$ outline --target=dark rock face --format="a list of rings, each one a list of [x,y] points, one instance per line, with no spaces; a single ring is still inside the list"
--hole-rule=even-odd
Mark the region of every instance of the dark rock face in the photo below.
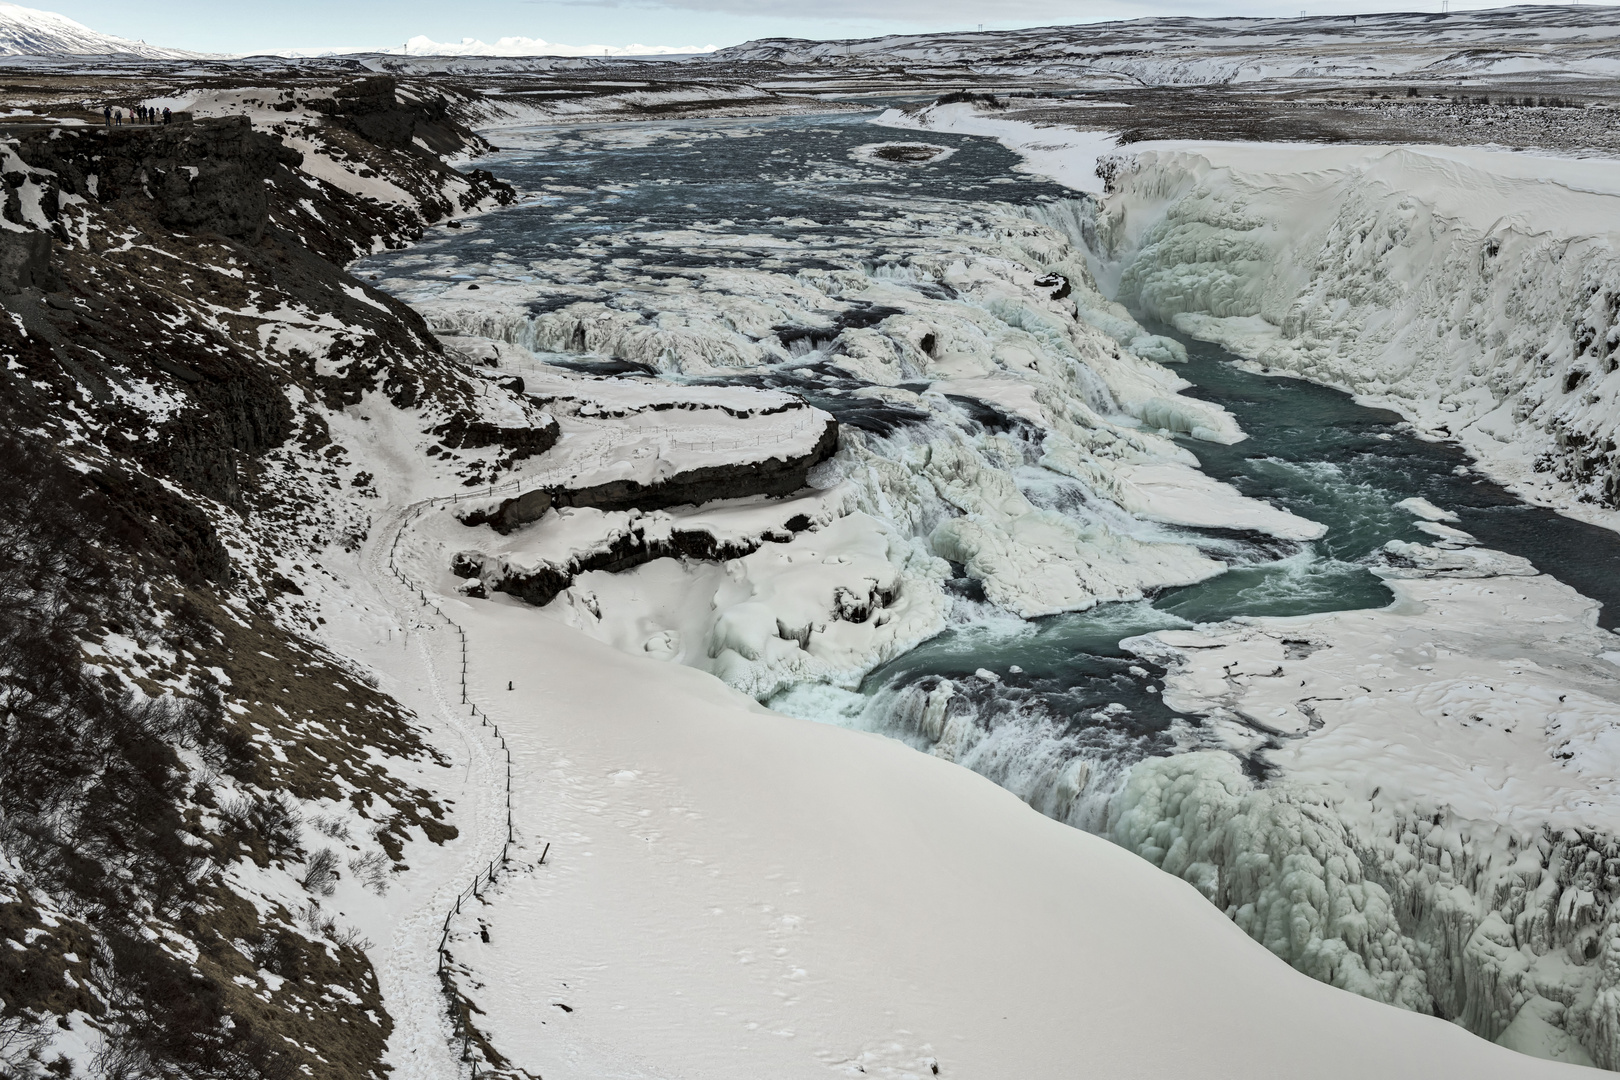
[[[505,501],[492,511],[473,511],[460,518],[468,526],[487,524],[503,535],[541,517],[552,507],[588,507],[608,511],[635,509],[649,511],[684,505],[698,505],[715,500],[759,496],[784,497],[806,487],[810,469],[833,456],[838,447],[838,424],[829,419],[815,447],[803,456],[700,468],[676,474],[656,484],[645,485],[626,479],[579,489],[560,488],[533,491]]]
[[[1071,283],[1064,275],[1053,272],[1037,278],[1034,283],[1038,286],[1052,290],[1050,295],[1053,300],[1062,300],[1071,294]]]
[[[522,571],[513,571],[502,562],[473,551],[459,552],[452,560],[451,569],[458,577],[479,579],[482,585],[543,607],[571,585],[578,575],[593,571],[622,572],[661,558],[671,557],[705,561],[720,561],[747,556],[767,542],[786,542],[796,530],[783,530],[737,541],[721,541],[705,530],[673,530],[668,539],[649,539],[639,525],[600,550],[564,565],[548,565]]]
[[[310,106],[326,113],[372,142],[397,149],[411,148],[418,119],[417,112],[402,107],[397,99],[397,81],[391,77],[380,76],[361,80],[340,87],[331,99],[311,101]],[[438,119],[443,120],[443,108],[441,102]]]
[[[418,360],[440,351],[422,319],[404,304],[357,281],[331,261],[372,247],[377,229],[409,230],[400,206],[387,221],[367,217],[359,200],[295,171],[302,157],[241,117],[114,130],[71,128],[32,135],[16,145],[28,172],[6,176],[4,217],[29,231],[0,230],[0,303],[22,323],[45,368],[30,365],[30,377],[65,378],[88,392],[101,412],[109,446],[189,490],[240,510],[246,507],[260,456],[287,442],[295,417],[282,385],[296,380],[332,409],[356,405],[379,387],[401,409],[418,405],[424,392]],[[290,351],[291,372],[265,364],[253,325],[211,327],[216,318],[197,318],[191,308],[198,296],[239,312],[290,304],[346,326],[321,357]],[[152,427],[119,403],[112,389],[132,378],[178,388],[190,404]],[[111,230],[128,230],[144,237],[136,253],[104,260],[72,239],[77,197]],[[401,164],[411,183],[442,201],[442,178],[451,172],[433,155],[395,153],[355,140],[382,167]],[[540,452],[556,440],[555,429],[511,433],[463,424],[463,446],[510,445],[515,457]]]
[[[526,458],[544,452],[552,447],[560,436],[560,428],[555,420],[544,426],[506,426],[457,416],[445,423],[437,426],[431,431],[447,449],[461,449],[497,446],[512,451],[514,459]]]
[[[459,153],[469,144],[468,132],[450,119],[448,102],[441,97],[429,96],[402,102],[399,97],[397,80],[387,75],[358,80],[339,88],[331,99],[310,101],[311,107],[325,113],[371,142],[391,148],[435,155]],[[418,138],[430,148],[425,152],[413,142]]]
[[[22,232],[2,231],[0,235],[0,294],[14,295],[24,289],[31,288],[49,289],[54,282],[50,267],[50,238],[46,233],[36,231]]]
[[[23,142],[18,153],[29,165],[56,173],[65,192],[104,203],[137,197],[150,201],[157,220],[168,229],[184,233],[210,233],[254,243],[262,237],[268,220],[269,199],[264,182],[282,167],[300,165],[303,155],[282,145],[279,137],[254,132],[247,117],[205,119],[187,124],[116,129],[111,134],[94,129],[51,138],[41,134]]]
[[[341,267],[356,254],[412,239],[432,217],[511,200],[495,181],[470,181],[415,143],[425,129],[390,130],[397,116],[345,125],[315,120],[302,132],[337,161],[361,162],[407,195],[384,207],[299,170],[300,156],[239,118],[120,128],[22,128],[0,193],[0,580],[0,651],[13,693],[0,716],[0,814],[22,843],[7,848],[23,875],[7,879],[13,896],[46,898],[85,920],[47,924],[0,896],[0,923],[41,929],[0,965],[7,1033],[42,1031],[69,1007],[98,1015],[118,1067],[144,1075],[280,1078],[304,1072],[348,1080],[380,1076],[391,1024],[366,955],[352,944],[309,936],[287,912],[259,912],[218,869],[247,853],[261,868],[302,854],[286,795],[337,800],[364,792],[384,855],[400,863],[408,828],[436,843],[455,835],[430,792],[396,782],[377,761],[418,759],[427,753],[405,709],[363,682],[305,634],[308,553],[364,542],[374,479],[318,406],[358,405],[425,409],[436,424],[495,388],[469,385],[411,309],[357,281]],[[555,429],[480,429],[469,412],[457,441],[537,452],[555,440]],[[87,667],[83,645],[123,634],[166,659]],[[251,995],[231,975],[259,968],[287,979],[274,1002]],[[242,782],[242,802],[216,800],[190,755]],[[153,95],[157,86],[106,77],[129,97]],[[285,754],[257,753],[248,731],[264,732]],[[442,137],[479,142],[447,122]],[[152,945],[154,930],[187,950]],[[302,335],[306,317],[331,333]]]

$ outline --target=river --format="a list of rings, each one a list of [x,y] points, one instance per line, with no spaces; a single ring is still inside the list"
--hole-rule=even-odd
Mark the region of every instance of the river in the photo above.
[[[1248,438],[1228,445],[1178,436],[1209,475],[1328,528],[1317,541],[1290,541],[1237,531],[1141,526],[1151,538],[1173,537],[1226,564],[1226,572],[1191,586],[1155,590],[1143,600],[1024,620],[989,603],[969,578],[949,582],[954,612],[945,633],[870,672],[857,690],[808,684],[777,693],[767,703],[785,712],[880,731],[935,750],[952,716],[970,723],[975,736],[950,755],[1018,793],[1044,812],[1086,827],[1101,827],[1107,797],[1132,762],[1203,745],[1199,717],[1174,713],[1159,700],[1162,673],[1118,645],[1131,635],[1242,616],[1287,615],[1383,606],[1391,595],[1367,563],[1389,540],[1436,543],[1420,518],[1398,504],[1417,497],[1457,516],[1452,524],[1484,545],[1523,557],[1604,604],[1602,622],[1612,627],[1620,603],[1620,536],[1522,502],[1481,475],[1455,446],[1419,439],[1397,415],[1359,405],[1339,391],[1247,370],[1214,345],[1179,338],[1189,358],[1174,370],[1193,384],[1186,395],[1218,403],[1234,416]],[[936,228],[955,219],[964,238],[982,235],[984,207],[1048,207],[1073,193],[1016,169],[1018,158],[989,139],[934,133],[912,140],[869,125],[865,114],[805,118],[657,122],[503,132],[509,150],[479,163],[527,194],[521,206],[433,232],[419,246],[362,260],[355,268],[410,302],[430,305],[475,287],[521,292],[533,317],[586,298],[626,298],[653,309],[696,270],[736,267],[792,279],[807,273],[882,272],[884,258],[921,220]],[[807,332],[789,364],[697,376],[663,372],[666,378],[788,388],[876,439],[905,440],[907,428],[932,423],[927,413],[862,393],[865,382],[820,353],[827,341]],[[1123,527],[1072,482],[1041,468],[1034,448],[1013,472],[1028,501],[1093,526]],[[551,351],[543,360],[594,374],[653,373],[649,366],[599,354]],[[947,151],[927,163],[885,161],[874,146],[919,141]],[[923,280],[918,294],[938,300],[939,287]],[[979,420],[1016,429],[991,409]],[[845,315],[831,333],[862,325]],[[872,309],[869,326],[897,309]]]

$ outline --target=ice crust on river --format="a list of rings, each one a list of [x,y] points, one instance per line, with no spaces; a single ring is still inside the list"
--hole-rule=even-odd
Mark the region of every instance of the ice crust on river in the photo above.
[[[1620,1068],[1620,822],[1614,788],[1620,691],[1614,677],[1615,636],[1595,626],[1596,605],[1519,558],[1474,547],[1448,508],[1415,497],[1400,504],[1440,538],[1434,546],[1391,542],[1377,562],[1397,600],[1389,608],[1158,631],[1125,644],[1166,669],[1165,703],[1209,721],[1180,735],[1183,753],[1145,760],[1100,786],[1071,748],[1048,744],[1043,768],[1000,769],[1035,806],[1105,834],[1193,884],[1255,937],[1303,971],[1374,998],[1449,1017],[1482,1035],[1537,1055]],[[1612,296],[1620,165],[1455,148],[1190,144],[1100,148],[1096,139],[977,118],[952,106],[899,121],[947,130],[998,122],[995,138],[1029,150],[1027,167],[1056,176],[1101,165],[1112,190],[1061,224],[1092,249],[1102,292],[1246,357],[1257,369],[1305,376],[1401,411],[1425,437],[1455,440],[1524,496],[1614,526],[1617,302]],[[949,702],[941,699],[937,752],[974,759],[974,738],[952,749]],[[914,737],[929,718],[914,708],[904,716]]]
[[[1494,474],[1531,497],[1611,524],[1620,498],[1620,460],[1611,435],[1620,406],[1620,293],[1615,287],[1620,219],[1620,164],[1599,160],[1570,160],[1465,148],[1407,147],[1191,147],[1138,152],[1121,163],[1096,231],[1105,274],[1117,282],[1117,299],[1268,367],[1344,388],[1399,409],[1426,433],[1459,441]]]
[[[1430,437],[1456,440],[1496,478],[1527,498],[1612,527],[1620,500],[1620,456],[1611,434],[1620,406],[1620,291],[1615,290],[1620,223],[1620,164],[1605,159],[1570,159],[1473,147],[1147,142],[1120,149],[1108,133],[1040,129],[948,104],[909,115],[893,109],[879,120],[892,127],[985,134],[1020,152],[1028,170],[1102,196],[1100,201],[1047,217],[1088,248],[1101,292],[1116,302],[1223,346],[1262,369],[1303,376],[1396,409]]]
[[[520,266],[498,249],[484,262],[387,282],[462,349],[520,371],[562,424],[563,437],[547,460],[584,485],[639,446],[666,471],[702,464],[674,424],[695,422],[694,402],[718,389],[692,380],[786,377],[880,421],[842,425],[838,455],[818,472],[812,508],[785,507],[775,527],[802,513],[811,530],[765,547],[724,567],[653,564],[618,574],[586,574],[554,603],[574,624],[605,640],[697,665],[761,699],[806,680],[853,686],[865,672],[943,628],[953,562],[997,605],[1026,618],[1140,598],[1152,590],[1199,581],[1225,571],[1181,526],[1250,530],[1293,541],[1320,537],[1323,528],[1205,476],[1171,434],[1232,443],[1243,435],[1221,407],[1178,394],[1188,384],[1153,358],[1177,359],[1178,344],[1148,333],[1094,291],[1081,255],[1062,231],[1002,207],[917,200],[905,209],[871,199],[836,234],[765,235],[736,233],[726,222],[677,230],[629,231],[581,241],[574,254],[601,261],[595,277],[568,260]],[[597,547],[628,526],[623,517],[550,514],[499,546],[506,563],[581,543],[581,529],[598,528]],[[720,437],[734,460],[758,440],[771,453],[790,423],[789,446],[806,438],[802,414],[759,408],[734,422],[748,436]],[[678,385],[632,376],[596,379],[557,365],[568,357],[610,357],[674,377]],[[697,245],[749,256],[745,265],[662,267]],[[837,596],[887,597],[878,616],[841,617]],[[666,411],[650,413],[632,403],[651,394],[666,398]],[[1109,312],[1109,332],[1077,316],[1082,309]],[[683,598],[649,604],[632,598],[665,593]],[[771,393],[730,386],[732,395]]]

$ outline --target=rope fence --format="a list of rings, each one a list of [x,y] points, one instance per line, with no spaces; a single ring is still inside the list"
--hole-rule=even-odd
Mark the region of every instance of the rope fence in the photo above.
[[[468,649],[466,632],[427,593],[424,587],[412,581],[398,566],[398,547],[407,527],[433,506],[458,503],[463,496],[471,499],[493,497],[496,493],[544,484],[542,476],[527,476],[469,491],[427,499],[416,503],[393,537],[388,556],[388,569],[408,591],[416,595],[420,604],[457,633],[460,650],[460,703],[495,737],[506,759],[505,789],[506,833],[498,856],[476,872],[470,884],[458,893],[444,916],[437,953],[437,971],[455,1036],[462,1044],[462,1060],[470,1064],[473,1079],[488,1074],[473,1055],[470,1045],[474,1034],[467,1017],[470,1006],[455,985],[447,960],[451,957],[447,946],[453,922],[467,900],[482,899],[481,890],[493,884],[508,864],[515,837],[512,801],[512,755],[500,727],[469,697],[467,679]],[[723,448],[724,440],[694,440],[684,447],[673,431],[665,426],[653,430],[681,449]],[[800,437],[802,426],[796,422],[791,430],[774,436],[777,443]],[[606,450],[598,450],[596,461],[575,461],[575,467],[591,464],[601,467],[607,463]],[[761,439],[737,444],[731,450],[760,445]],[[536,864],[544,864],[550,843],[546,843]]]
[[[473,1080],[484,1074],[471,1051],[472,1029],[466,1018],[468,1004],[455,986],[446,962],[449,957],[448,940],[452,923],[466,901],[481,898],[481,890],[495,883],[497,876],[508,864],[515,839],[512,799],[513,764],[510,749],[498,725],[470,699],[467,686],[468,648],[465,630],[428,597],[424,588],[410,580],[398,566],[397,550],[406,525],[420,517],[430,506],[457,501],[459,495],[426,500],[416,504],[415,511],[395,533],[389,552],[388,565],[391,572],[409,591],[417,595],[420,605],[430,611],[457,633],[460,647],[460,683],[461,701],[498,742],[505,757],[505,785],[506,835],[497,858],[476,872],[470,884],[457,894],[443,921],[437,953],[437,972],[446,1001],[446,1008],[451,1018],[454,1036],[462,1042],[462,1060],[470,1063]],[[550,848],[546,843],[537,862],[542,865]],[[515,486],[519,481],[489,488],[491,493],[502,488]]]

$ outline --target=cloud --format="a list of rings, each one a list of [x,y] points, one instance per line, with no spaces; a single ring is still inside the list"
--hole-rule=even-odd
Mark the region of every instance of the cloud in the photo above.
[[[470,37],[454,43],[436,42],[423,34],[408,39],[404,45],[389,48],[367,47],[335,47],[275,50],[268,54],[291,57],[326,57],[359,54],[376,54],[430,57],[534,57],[538,56],[573,57],[686,55],[713,52],[717,46],[650,46],[638,44],[623,46],[588,45],[580,46],[548,42],[538,38],[504,37],[490,44]]]
[[[524,37],[504,37],[491,44],[472,38],[463,38],[459,43],[439,43],[425,36],[416,36],[407,41],[402,50],[388,50],[414,56],[487,56],[510,57],[535,56],[643,56],[699,53],[713,51],[716,46],[650,46],[638,44],[623,46],[588,45],[578,46],[547,42],[541,39]]]
[[[1001,0],[989,5],[983,0],[884,0],[878,4],[867,0],[822,0],[811,6],[800,0],[622,0],[560,0],[569,6],[604,8],[642,7],[800,21],[884,24],[957,29],[969,29],[982,24],[988,27],[1031,26],[1164,13],[1166,5],[1126,0]],[[1212,0],[1195,0],[1176,6],[1179,13],[1226,13],[1226,8]]]

